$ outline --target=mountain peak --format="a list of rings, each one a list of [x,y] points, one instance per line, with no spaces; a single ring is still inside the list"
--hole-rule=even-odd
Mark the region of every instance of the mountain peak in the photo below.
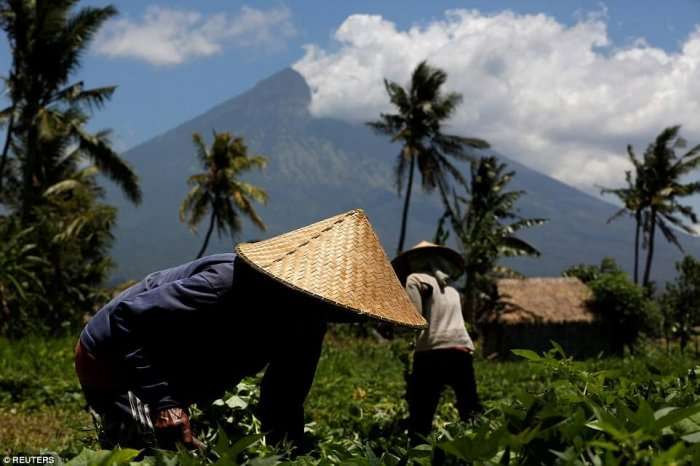
[[[243,100],[254,105],[267,104],[271,104],[281,109],[284,108],[297,112],[306,112],[311,102],[311,90],[302,75],[290,68],[286,68],[281,71],[257,83],[252,89],[235,99],[239,101]]]
[[[248,98],[257,100],[261,102],[271,101],[295,106],[300,105],[305,108],[309,105],[311,98],[311,91],[304,77],[296,71],[291,68],[286,68],[259,82],[245,94]]]
[[[229,101],[230,105],[225,105],[229,112],[246,114],[249,119],[253,120],[259,117],[268,120],[272,118],[278,121],[283,121],[287,124],[295,125],[304,122],[308,116],[308,108],[311,101],[311,91],[303,76],[291,68],[286,68],[259,82],[248,91]]]
[[[303,123],[309,115],[308,109],[311,99],[311,91],[303,76],[291,68],[286,68],[271,76],[258,82],[251,88],[238,96],[231,98],[178,127],[177,129],[187,128],[186,132],[191,130],[208,132],[213,128],[218,129],[225,128],[231,124],[221,126],[221,122],[230,122],[239,121],[240,115],[245,115],[244,120],[239,122],[237,130],[242,130],[248,126],[260,123],[257,119],[283,121],[293,125]]]

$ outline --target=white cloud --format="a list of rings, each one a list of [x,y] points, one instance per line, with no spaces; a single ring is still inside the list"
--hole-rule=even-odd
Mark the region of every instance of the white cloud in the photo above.
[[[628,167],[625,155],[625,145],[632,142],[640,153],[665,125],[684,123],[683,135],[692,143],[700,142],[700,27],[687,37],[678,52],[672,53],[650,46],[642,38],[625,47],[615,47],[608,37],[604,14],[582,16],[575,25],[567,26],[546,15],[520,15],[507,11],[490,16],[477,11],[455,10],[447,12],[444,19],[402,30],[380,16],[354,15],[347,18],[334,33],[338,47],[330,51],[308,44],[304,57],[293,66],[308,80],[312,91],[312,114],[361,121],[375,119],[381,111],[391,111],[382,82],[383,77],[406,85],[415,64],[424,59],[448,72],[447,89],[460,92],[465,98],[450,126],[449,131],[486,138],[500,152],[564,181],[590,191],[597,191],[595,184],[618,185],[622,178],[621,171]]]
[[[148,6],[141,20],[122,18],[111,21],[98,33],[93,49],[96,53],[110,57],[125,57],[139,59],[155,65],[178,65],[196,57],[209,56],[219,53],[227,45],[242,47],[260,46],[273,49],[283,47],[286,39],[296,34],[289,9],[282,7],[263,10],[243,6],[237,15],[220,13],[207,16],[195,11],[188,11],[156,6]]]

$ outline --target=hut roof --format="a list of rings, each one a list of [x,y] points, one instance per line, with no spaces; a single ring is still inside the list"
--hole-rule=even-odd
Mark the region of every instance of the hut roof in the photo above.
[[[488,320],[508,325],[538,323],[592,322],[595,318],[591,305],[592,291],[579,279],[571,277],[563,278],[543,278],[501,279],[496,282],[501,301],[505,307],[499,312],[492,314]]]

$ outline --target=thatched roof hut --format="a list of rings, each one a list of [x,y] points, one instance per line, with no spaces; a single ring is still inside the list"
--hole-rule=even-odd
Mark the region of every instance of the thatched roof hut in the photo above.
[[[489,318],[507,325],[520,324],[580,322],[590,323],[595,319],[595,315],[590,307],[592,296],[591,290],[577,278],[569,277],[559,278],[545,278],[503,279],[497,281],[497,287],[500,299],[504,308],[499,312],[490,315]]]
[[[562,345],[567,353],[577,356],[587,356],[610,350],[609,328],[598,318],[592,307],[592,291],[577,278],[552,278],[503,279],[496,281],[501,307],[488,315],[482,322],[481,328],[484,335],[484,350],[487,355],[496,353],[500,356],[510,356],[510,349],[523,348],[544,351],[551,347],[550,339]]]

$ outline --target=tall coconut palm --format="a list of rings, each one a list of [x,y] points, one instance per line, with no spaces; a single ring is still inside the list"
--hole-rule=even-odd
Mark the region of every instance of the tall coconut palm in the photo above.
[[[449,219],[459,241],[459,245],[465,258],[465,294],[467,301],[467,309],[472,318],[478,317],[483,309],[478,304],[490,295],[494,273],[507,272],[505,268],[497,268],[497,261],[503,257],[530,256],[539,256],[540,252],[532,245],[515,235],[521,230],[545,223],[547,219],[537,218],[525,218],[519,215],[515,205],[525,193],[524,191],[506,191],[507,186],[515,175],[515,171],[506,171],[507,167],[494,157],[483,157],[472,163],[470,183],[468,187],[468,197],[453,195],[453,202],[447,204],[446,218]]]
[[[454,166],[450,158],[457,160],[471,160],[464,148],[484,149],[489,147],[488,143],[482,139],[464,137],[442,133],[442,127],[453,114],[457,106],[461,101],[461,95],[453,92],[443,93],[442,88],[448,76],[444,71],[429,65],[424,60],[413,71],[410,86],[405,88],[395,82],[383,81],[391,103],[396,109],[398,113],[382,113],[379,120],[366,123],[378,133],[390,136],[392,142],[398,142],[402,145],[396,165],[395,176],[397,190],[401,195],[407,170],[408,174],[397,253],[403,251],[415,166],[419,168],[423,189],[430,192],[438,186],[444,201],[449,190],[449,181],[450,177],[463,184],[464,180],[460,170]]]
[[[675,233],[680,230],[690,234],[694,234],[693,228],[685,223],[686,219],[695,224],[699,219],[691,206],[679,203],[681,199],[695,194],[700,193],[700,182],[695,181],[684,183],[684,178],[700,166],[700,145],[696,145],[682,155],[677,155],[676,150],[687,148],[687,142],[679,136],[680,126],[676,125],[663,130],[645,151],[643,164],[644,188],[643,204],[648,211],[648,219],[645,223],[648,246],[643,282],[646,287],[650,284],[650,277],[655,245],[656,227],[660,229],[665,239],[683,251],[682,247]]]
[[[3,147],[3,164],[9,149],[16,148],[14,155],[18,162],[22,186],[20,196],[22,218],[28,220],[34,206],[41,201],[43,191],[56,182],[50,178],[51,167],[65,154],[53,150],[67,141],[72,145],[80,145],[83,151],[102,172],[118,184],[132,202],[138,202],[141,195],[135,174],[104,141],[100,135],[89,134],[85,128],[89,113],[107,102],[115,90],[114,86],[86,89],[83,82],[70,82],[71,77],[79,67],[82,55],[103,23],[117,13],[112,6],[98,8],[86,7],[73,11],[79,0],[5,0],[0,2],[0,26],[6,34],[12,52],[12,64],[7,83],[11,105],[1,113],[9,118],[7,139]]]
[[[254,209],[253,202],[265,204],[267,200],[267,193],[262,189],[239,179],[242,174],[255,168],[262,169],[266,166],[267,161],[265,157],[258,155],[250,156],[242,138],[233,136],[227,132],[219,133],[213,132],[214,139],[209,150],[200,134],[194,132],[193,140],[198,158],[206,172],[190,176],[187,183],[191,188],[180,206],[180,219],[194,231],[206,215],[210,212],[210,220],[204,242],[197,256],[202,257],[207,247],[215,226],[219,235],[226,232],[233,234],[241,229],[240,216],[244,215],[262,231],[266,228],[261,218]]]
[[[603,188],[600,194],[611,194],[617,197],[623,206],[608,219],[608,224],[626,214],[628,214],[634,218],[635,222],[634,257],[634,283],[638,285],[639,279],[639,267],[640,237],[644,227],[645,212],[644,197],[645,189],[644,185],[645,177],[643,162],[637,158],[631,145],[628,145],[627,150],[628,156],[634,168],[634,173],[631,171],[626,171],[625,176],[627,186],[623,188]]]

